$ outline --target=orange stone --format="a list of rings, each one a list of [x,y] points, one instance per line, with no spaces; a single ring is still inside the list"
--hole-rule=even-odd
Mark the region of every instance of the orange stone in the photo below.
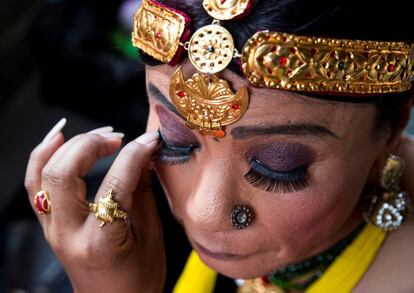
[[[224,138],[226,136],[226,132],[223,130],[218,130],[214,131],[214,136],[217,138]]]

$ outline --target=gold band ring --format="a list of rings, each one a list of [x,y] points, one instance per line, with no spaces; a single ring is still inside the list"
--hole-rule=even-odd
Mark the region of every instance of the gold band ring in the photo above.
[[[104,226],[107,222],[111,223],[117,219],[121,219],[126,220],[127,216],[126,212],[119,209],[119,203],[114,200],[113,197],[114,194],[112,188],[108,193],[108,197],[101,197],[98,203],[90,203],[89,208],[90,212],[94,213],[96,218],[101,221],[99,227]]]

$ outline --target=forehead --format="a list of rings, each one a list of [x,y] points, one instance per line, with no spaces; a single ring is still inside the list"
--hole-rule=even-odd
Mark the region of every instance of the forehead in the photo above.
[[[369,116],[373,110],[373,105],[369,104],[361,104],[343,103],[308,97],[300,93],[275,89],[261,88],[256,88],[250,85],[250,83],[242,77],[227,69],[216,75],[230,83],[234,92],[237,92],[242,86],[247,87],[250,95],[250,101],[249,108],[240,121],[236,122],[235,125],[260,124],[270,123],[281,124],[287,124],[297,122],[310,122],[319,124],[332,129],[338,128],[338,125],[350,125],[356,122],[361,124],[364,119],[369,120]],[[173,67],[166,65],[158,65],[160,66],[147,67],[147,81],[155,85],[171,103],[171,101],[168,95],[169,90],[170,78],[178,67]],[[180,64],[183,70],[185,79],[187,79],[197,72],[188,60]]]

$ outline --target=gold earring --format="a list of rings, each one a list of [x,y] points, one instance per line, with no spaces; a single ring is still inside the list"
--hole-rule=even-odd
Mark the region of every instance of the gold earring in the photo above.
[[[371,200],[368,209],[364,214],[364,219],[368,222],[387,232],[397,230],[402,224],[411,209],[408,195],[400,186],[401,178],[405,168],[405,164],[402,158],[391,154],[388,157],[381,174],[380,184],[382,196],[374,195]]]

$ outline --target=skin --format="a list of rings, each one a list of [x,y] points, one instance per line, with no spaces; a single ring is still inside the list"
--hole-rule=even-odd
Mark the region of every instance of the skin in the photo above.
[[[154,168],[165,190],[172,212],[185,229],[190,241],[205,263],[219,272],[233,278],[250,278],[263,275],[281,266],[296,262],[322,251],[347,235],[361,223],[361,195],[366,184],[377,184],[379,174],[388,153],[402,154],[409,166],[406,177],[413,173],[414,143],[408,137],[402,140],[401,133],[407,119],[391,132],[378,132],[375,119],[376,110],[373,105],[328,102],[285,91],[252,88],[245,80],[227,70],[219,75],[230,82],[233,88],[248,87],[251,99],[249,109],[240,121],[226,127],[227,136],[220,141],[184,127],[184,120],[169,103],[168,88],[170,77],[176,68],[163,65],[147,68],[147,78],[161,94],[149,94],[150,108],[148,131],[160,130],[165,140],[172,145],[195,144],[199,146],[184,164],[171,165],[155,162]],[[121,137],[100,130],[76,136],[66,142],[61,132],[48,141],[42,143],[33,151],[28,165],[25,184],[31,202],[34,193],[41,189],[48,190],[51,195],[53,206],[51,215],[38,215],[46,237],[68,274],[76,292],[161,292],[165,275],[165,262],[161,226],[154,204],[148,178],[152,155],[157,151],[156,134],[152,133],[152,140],[133,141],[124,147],[103,182],[95,201],[112,189],[116,190],[115,198],[129,215],[127,223],[118,220],[98,229],[99,223],[89,211],[85,199],[86,190],[82,177],[87,173],[97,159],[114,153],[121,145]],[[411,276],[414,269],[408,260],[412,253],[405,241],[413,238],[411,219],[403,227],[388,238],[377,258],[358,286],[355,292],[367,292],[379,284],[385,285],[387,273],[383,265],[392,261],[405,265]],[[287,169],[306,163],[307,186],[291,192],[269,192],[253,186],[243,178],[249,170],[251,156],[259,157],[262,162],[276,170]],[[250,226],[243,230],[233,229],[230,220],[231,210],[237,205],[248,205],[255,215]],[[279,133],[241,136],[241,127],[264,127],[277,125]],[[184,75],[188,78],[195,72],[188,62],[183,62]],[[410,275],[399,274],[400,284],[410,285]],[[299,124],[314,125],[305,129],[280,126]],[[407,103],[402,117],[408,117],[411,104]],[[414,189],[409,181],[405,179],[408,192]]]
[[[156,169],[167,195],[173,214],[184,227],[191,243],[206,264],[225,275],[235,278],[250,278],[263,275],[277,268],[312,256],[331,246],[351,232],[361,221],[361,211],[359,203],[362,191],[370,175],[375,173],[395,145],[397,137],[384,133],[376,137],[375,106],[333,103],[316,99],[310,99],[291,92],[251,88],[246,81],[230,71],[221,74],[227,80],[231,80],[234,90],[247,85],[251,94],[249,109],[240,121],[225,128],[229,135],[239,126],[289,125],[307,122],[325,127],[335,135],[264,135],[235,139],[230,135],[218,142],[210,136],[203,136],[193,131],[197,141],[190,141],[201,145],[200,150],[194,153],[188,163],[171,166],[159,164]],[[251,151],[259,155],[265,151],[272,152],[272,145],[292,146],[297,144],[304,146],[315,154],[308,168],[309,183],[307,187],[299,191],[287,193],[280,192],[274,193],[263,191],[245,181],[243,177],[249,170],[249,162],[245,155]],[[160,111],[159,100],[150,94],[151,111],[148,125],[151,130],[160,128],[167,141],[169,137],[174,137],[172,144],[188,144],[189,133],[180,134],[171,131],[166,123],[171,123],[173,116],[166,119],[164,111]],[[229,220],[233,207],[241,204],[251,207],[255,217],[251,226],[241,231],[233,229]],[[168,96],[169,78],[175,69],[167,66],[149,67],[147,79],[156,84],[160,92]],[[236,254],[233,258],[219,259],[209,254],[201,246],[216,254]],[[182,67],[187,78],[195,72],[190,64],[186,63]],[[181,117],[175,116],[176,120],[183,121]],[[266,165],[273,164],[267,160]]]
[[[33,206],[33,195],[41,189],[49,191],[52,203],[52,212],[48,214],[38,214],[37,209],[33,207],[41,224],[46,238],[64,268],[70,279],[75,292],[147,292],[161,292],[165,276],[165,260],[161,227],[150,187],[150,175],[148,163],[157,146],[158,137],[157,133],[148,133],[129,143],[123,148],[107,174],[95,198],[96,203],[101,196],[105,196],[112,188],[115,192],[115,199],[129,215],[128,222],[117,220],[100,228],[98,220],[87,209],[85,183],[82,178],[92,167],[99,158],[113,154],[121,145],[121,135],[106,129],[98,129],[91,132],[78,135],[66,142],[61,132],[36,147],[31,154],[26,172],[25,183],[30,202]]]

